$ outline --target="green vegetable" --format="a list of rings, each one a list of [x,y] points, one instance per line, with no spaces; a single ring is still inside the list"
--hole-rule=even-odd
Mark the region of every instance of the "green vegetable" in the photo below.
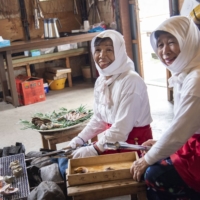
[[[86,107],[81,105],[81,106],[74,110],[68,110],[65,108],[61,107],[57,113],[54,109],[54,111],[50,113],[35,113],[32,117],[32,118],[37,117],[41,119],[48,119],[52,121],[50,122],[61,124],[61,127],[59,128],[64,128],[76,125],[77,124],[81,123],[91,118],[92,114],[93,116],[92,110],[87,110]],[[39,127],[35,126],[31,121],[20,119],[19,123],[23,125],[24,127],[20,130],[30,129],[28,128],[33,129],[40,130]],[[67,120],[65,116],[70,113],[72,113],[73,112],[82,114],[86,114],[85,116],[76,120]],[[57,128],[52,128],[52,130],[55,129]]]

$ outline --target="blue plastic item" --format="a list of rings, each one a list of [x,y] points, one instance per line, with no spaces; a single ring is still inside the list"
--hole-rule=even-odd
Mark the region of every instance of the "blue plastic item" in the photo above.
[[[30,53],[31,58],[32,57],[36,56],[40,56],[41,54],[40,50],[31,50]]]
[[[10,40],[2,40],[4,41],[0,41],[0,47],[10,46]]]
[[[97,32],[99,32],[106,30],[100,26],[96,27],[92,29],[91,28],[88,32],[90,33]]]
[[[48,93],[49,93],[49,87],[48,83],[45,83],[43,84],[44,88],[45,94]]]

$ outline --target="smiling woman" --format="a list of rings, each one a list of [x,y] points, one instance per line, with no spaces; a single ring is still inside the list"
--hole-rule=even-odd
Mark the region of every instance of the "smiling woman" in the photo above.
[[[92,40],[91,47],[96,67],[100,76],[98,78],[95,83],[94,94],[94,114],[92,118],[85,128],[70,142],[71,148],[82,145],[89,140],[101,133],[101,136],[95,144],[77,149],[74,153],[73,158],[96,156],[101,154],[120,153],[124,150],[112,150],[108,151],[105,147],[104,144],[108,142],[114,143],[120,141],[132,144],[136,143],[140,144],[147,139],[152,138],[152,134],[150,124],[152,120],[150,113],[149,102],[147,92],[147,88],[143,80],[134,70],[134,62],[127,56],[124,38],[119,32],[111,30],[107,30],[100,33]]]
[[[133,175],[133,179],[139,181],[143,173],[148,188],[147,191],[148,200],[153,200],[157,199],[161,200],[175,200],[179,199],[190,200],[200,200],[200,175],[198,166],[200,166],[200,81],[200,47],[199,43],[200,39],[200,33],[197,27],[191,19],[183,16],[175,16],[163,22],[151,35],[150,39],[152,47],[165,67],[170,70],[172,75],[169,80],[169,87],[173,87],[174,101],[174,117],[169,128],[164,132],[158,141],[149,140],[142,144],[145,146],[152,146],[150,150],[141,158],[134,162],[131,168],[131,172]]]
[[[167,32],[163,31],[156,31],[155,33],[155,37],[157,40],[157,53],[162,62],[168,66],[172,64],[179,54],[180,53],[180,49],[179,44],[176,38],[171,34]]]
[[[94,57],[95,62],[99,65],[101,69],[103,69],[109,66],[115,59],[113,43],[111,39],[107,37],[108,38],[98,38],[96,39],[94,44],[95,48]]]

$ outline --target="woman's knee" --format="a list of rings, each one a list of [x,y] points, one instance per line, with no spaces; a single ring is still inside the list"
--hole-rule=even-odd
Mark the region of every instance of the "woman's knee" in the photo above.
[[[155,181],[156,171],[155,166],[153,165],[149,167],[146,169],[146,171],[144,175],[144,179],[147,184],[151,182],[154,182]]]
[[[163,181],[163,176],[165,176],[166,172],[167,171],[168,171],[170,166],[163,166],[159,164],[155,164],[153,165],[148,167],[144,175],[144,179],[147,184],[147,185],[152,186],[150,185],[154,185],[158,182],[163,182],[164,180]]]

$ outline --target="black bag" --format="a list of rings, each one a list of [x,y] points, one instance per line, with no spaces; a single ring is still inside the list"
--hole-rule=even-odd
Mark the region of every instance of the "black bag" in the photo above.
[[[4,149],[0,149],[0,157],[3,157],[17,154],[24,153],[25,153],[25,148],[23,144],[18,142],[17,141],[15,146],[12,146],[14,145],[7,147],[2,148]]]

